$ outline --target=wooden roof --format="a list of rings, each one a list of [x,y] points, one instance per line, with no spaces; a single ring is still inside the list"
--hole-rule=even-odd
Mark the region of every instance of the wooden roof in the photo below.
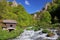
[[[3,23],[17,23],[16,20],[3,20]]]

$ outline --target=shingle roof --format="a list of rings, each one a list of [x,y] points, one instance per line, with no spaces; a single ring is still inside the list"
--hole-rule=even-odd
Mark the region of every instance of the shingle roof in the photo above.
[[[16,20],[3,20],[3,23],[17,23]]]

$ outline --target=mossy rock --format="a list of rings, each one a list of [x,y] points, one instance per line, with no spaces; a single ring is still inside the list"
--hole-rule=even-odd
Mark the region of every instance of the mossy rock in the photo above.
[[[49,33],[48,32],[47,37],[51,37],[55,35],[54,33]]]

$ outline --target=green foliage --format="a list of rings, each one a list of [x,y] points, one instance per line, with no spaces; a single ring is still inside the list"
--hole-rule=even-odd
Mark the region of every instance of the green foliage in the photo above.
[[[43,28],[44,29],[52,27],[50,26],[52,25],[45,22],[41,22],[37,24],[38,28]]]
[[[10,32],[6,30],[2,30],[0,27],[0,40],[6,40],[17,37],[18,36],[23,32],[23,29],[21,29],[18,27],[15,28],[17,29]]]
[[[56,29],[60,28],[60,23],[54,23],[56,24],[52,24],[51,27],[52,29]]]
[[[54,3],[56,3],[60,4],[60,0],[53,0]]]
[[[54,22],[54,23],[58,23],[58,19],[55,15]]]
[[[44,11],[40,13],[39,14],[40,18],[38,19],[36,25],[40,28],[46,28],[50,27],[51,21],[51,16],[48,11]]]
[[[50,33],[50,31],[46,29],[45,29],[41,32],[44,33]]]
[[[54,12],[58,7],[58,4],[54,3],[52,4],[50,4],[47,10],[50,12]]]
[[[25,27],[33,25],[32,16],[26,12],[23,6],[19,4],[17,7],[12,7],[11,5],[13,4],[10,2],[5,1],[7,0],[1,0],[0,5],[0,20],[6,20],[4,19],[9,20],[16,20],[17,22],[17,26],[16,30],[15,30],[11,32],[5,31],[1,29],[0,30],[0,40],[5,40],[16,37],[17,36],[23,31],[23,28],[27,28]]]
[[[40,27],[38,26],[34,26],[31,28],[35,31],[41,30],[40,29]]]
[[[33,26],[30,28],[25,29],[28,30],[32,30],[36,31],[40,30],[40,27],[38,26]]]
[[[43,22],[51,23],[51,16],[48,11],[44,11],[43,13],[42,11],[42,16],[40,20]]]
[[[25,29],[28,30],[33,30],[32,26],[31,28],[29,27]]]
[[[36,26],[36,27],[34,27],[35,30],[38,30],[39,28],[54,28],[54,29],[57,28],[58,26],[57,24],[53,24],[51,25],[52,22],[51,21],[52,17],[55,23],[58,23],[59,20],[60,20],[60,16],[59,15],[60,15],[59,13],[60,13],[59,11],[60,10],[60,0],[53,0],[53,3],[51,3],[47,6],[47,10],[44,10],[40,12],[36,12],[36,13],[38,15],[37,18],[35,18],[36,22],[34,26]],[[53,18],[55,16],[55,18]],[[57,13],[58,13],[58,14]],[[59,19],[58,18],[59,18]],[[37,28],[36,28],[37,27]]]
[[[22,5],[18,5],[17,7],[12,7],[11,5],[13,4],[10,2],[7,3],[5,0],[5,2],[3,1],[1,2],[0,3],[0,20],[4,19],[2,20],[7,19],[8,19],[12,20],[10,19],[15,20],[18,22],[18,26],[28,26],[33,24],[32,18],[30,14],[27,13]]]
[[[54,13],[58,7],[60,7],[60,0],[54,0],[53,3],[49,5],[49,7],[48,8],[47,11],[45,10],[41,12],[36,12],[38,16],[38,18],[36,18],[36,20],[32,18],[32,16],[26,12],[26,11],[22,5],[19,5],[17,7],[13,7],[11,6],[12,5],[12,2],[8,2],[6,0],[1,0],[1,2],[0,2],[0,20],[10,19],[10,20],[16,20],[17,21],[17,27],[16,27],[16,30],[13,31],[11,32],[9,32],[6,30],[4,31],[4,30],[2,30],[2,28],[0,28],[0,40],[6,40],[11,38],[14,38],[19,35],[20,33],[23,32],[23,29],[22,28],[26,28],[27,26],[32,26],[33,25],[34,27],[33,28],[28,28],[27,30],[32,30],[32,29],[36,31],[40,30],[40,28],[50,28],[51,27],[51,28],[56,28],[57,26],[60,26],[56,24],[51,25],[51,16],[50,13]],[[50,31],[46,30],[41,31],[44,33],[49,33]],[[57,18],[53,20],[56,20]],[[56,22],[56,21],[55,21]]]
[[[55,25],[51,25],[52,21],[51,23],[51,20],[54,15],[57,15],[54,19],[54,22],[57,23],[58,23],[58,19],[59,21],[60,19],[59,20],[57,16],[59,15],[56,14],[56,10],[58,13],[58,11],[60,7],[60,0],[53,0],[53,3],[50,3],[48,6],[47,10],[42,11],[39,13],[40,12],[36,12],[38,16],[39,17],[36,17],[40,19],[37,19],[37,21],[36,25],[40,27],[41,28],[52,28],[50,27],[54,28],[58,27]],[[52,17],[52,15],[53,15],[53,16]]]

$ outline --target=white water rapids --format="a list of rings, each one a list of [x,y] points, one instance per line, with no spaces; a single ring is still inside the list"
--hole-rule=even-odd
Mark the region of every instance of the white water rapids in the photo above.
[[[46,40],[44,39],[51,40],[55,40],[59,37],[58,36],[55,32],[55,36],[51,37],[46,37],[47,33],[45,34],[44,35],[41,31],[43,30],[36,31],[32,30],[24,30],[24,31],[21,35],[14,39],[10,39],[13,40]]]

